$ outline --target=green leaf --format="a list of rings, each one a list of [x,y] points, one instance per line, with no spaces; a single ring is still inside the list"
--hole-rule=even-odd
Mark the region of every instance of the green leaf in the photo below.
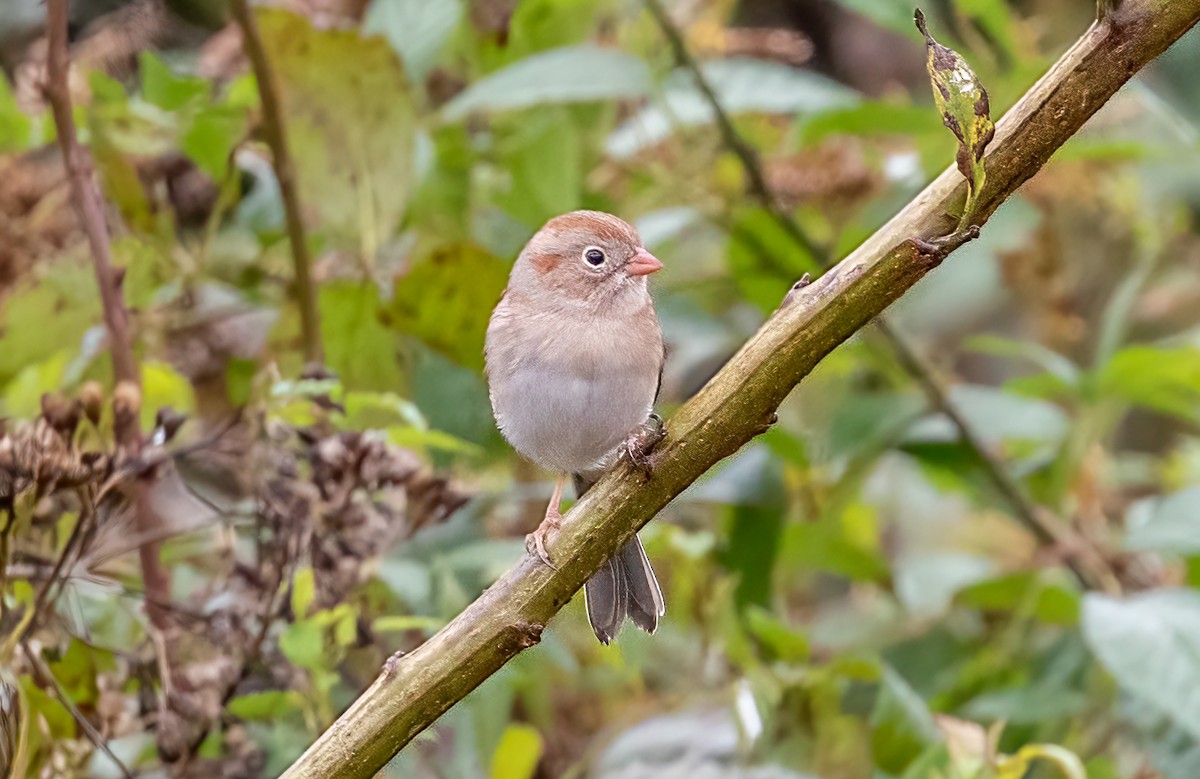
[[[958,604],[979,609],[1021,612],[1028,609],[1041,621],[1049,624],[1074,625],[1079,621],[1082,600],[1079,591],[1068,582],[1063,582],[1051,571],[1019,571],[974,584],[960,591],[954,599]]]
[[[61,388],[63,378],[73,355],[70,350],[62,350],[50,355],[45,361],[24,367],[4,388],[3,397],[3,413],[17,418],[28,419],[34,418],[40,413],[42,396],[46,393],[55,391]]]
[[[954,407],[988,448],[1004,449],[1034,460],[1047,458],[1053,454],[1066,436],[1069,429],[1069,421],[1065,413],[1057,406],[1046,401],[1012,394],[988,386],[959,384],[950,389],[949,398]],[[939,415],[924,419],[909,431],[905,441],[958,441],[958,433],[948,420]]]
[[[745,610],[746,627],[753,636],[767,648],[776,659],[792,663],[802,663],[808,660],[810,652],[809,640],[801,633],[795,631],[765,609],[757,606],[751,606]]]
[[[650,91],[649,69],[640,59],[618,50],[588,46],[571,46],[529,56],[474,83],[448,103],[443,110],[443,117],[449,121],[457,121],[476,111],[490,111],[522,108],[537,105],[572,103],[642,97]]]
[[[379,296],[375,286],[367,283],[335,282],[321,286],[318,299],[322,339],[328,364],[340,378],[346,388],[361,390],[392,390],[401,384],[401,375],[396,358],[396,336],[382,323]]]
[[[6,78],[0,78],[0,154],[25,150],[32,145],[34,122],[20,108]]]
[[[882,135],[917,136],[929,133],[931,128],[941,133],[940,124],[924,107],[871,101],[843,108],[834,108],[821,111],[804,122],[800,138],[806,146],[816,145],[830,135]],[[904,11],[904,25],[908,25],[908,14]]]
[[[572,122],[569,108],[553,105],[534,112],[525,112],[515,130],[497,143],[504,169],[510,173],[511,180],[507,188],[495,200],[507,213],[531,228],[539,226],[552,217],[581,207],[584,185],[584,162],[586,158],[583,135]]]
[[[1087,774],[1081,761],[1076,754],[1061,746],[1050,744],[1031,744],[1021,748],[1016,755],[1001,760],[997,772],[997,779],[1021,779],[1027,775],[1031,764],[1038,760],[1051,763],[1065,779],[1087,779]]]
[[[817,522],[789,524],[784,529],[781,556],[789,567],[794,566],[835,573],[860,581],[885,581],[889,575],[888,565],[879,546],[878,522],[873,509],[864,505],[852,504],[835,517],[823,517]]]
[[[985,182],[984,156],[986,147],[994,135],[994,126],[990,118],[990,108],[987,92],[967,62],[954,51],[936,42],[927,30],[924,15],[919,9],[915,13],[916,26],[925,37],[927,50],[927,67],[932,83],[935,102],[945,124],[959,140],[959,149],[956,158],[958,169],[968,181],[968,199],[963,215],[964,222],[971,217],[974,199]]]
[[[411,427],[389,426],[386,431],[390,442],[397,446],[417,450],[429,449],[471,456],[477,456],[481,454],[481,450],[479,446],[444,431]]]
[[[378,246],[396,233],[410,194],[416,113],[402,65],[393,50],[382,37],[362,38],[356,30],[315,30],[305,17],[279,10],[263,9],[258,11],[263,39],[279,78],[288,138],[296,160],[302,205],[317,216],[334,239],[360,249],[367,261],[373,261]]]
[[[837,0],[839,4],[864,16],[882,27],[905,35],[911,31],[912,17],[912,3],[908,0]]]
[[[729,522],[728,545],[721,556],[722,563],[739,578],[734,596],[738,609],[750,606],[769,607],[772,599],[773,574],[780,547],[779,540],[782,535],[786,514],[778,508],[739,504],[727,507]]]
[[[1194,694],[1200,687],[1200,592],[1164,589],[1121,599],[1091,593],[1084,598],[1083,633],[1090,650],[1116,679],[1122,689],[1162,714],[1189,733],[1193,738],[1200,737],[1200,698]]]
[[[424,261],[417,263],[407,275],[397,280],[392,303],[387,311],[391,326],[418,339],[460,365],[482,370],[484,338],[490,313],[501,295],[507,280],[508,266],[476,246],[458,244],[440,249]]]
[[[151,104],[168,111],[176,111],[191,103],[200,101],[208,95],[211,89],[210,82],[202,78],[177,74],[153,52],[143,52],[140,57],[139,66],[142,83],[142,97]]]
[[[291,608],[294,619],[300,621],[306,618],[315,596],[315,579],[313,570],[306,566],[297,570],[292,581]]]
[[[1200,487],[1193,487],[1168,495],[1144,500],[1132,505],[1126,519],[1127,534],[1125,540],[1125,548],[1136,551],[1150,551],[1177,556],[1200,554]]]
[[[203,109],[195,115],[180,139],[180,149],[193,160],[200,169],[215,181],[223,181],[229,169],[233,150],[247,132],[249,121],[244,109],[231,106],[216,106]]]
[[[730,59],[705,63],[700,67],[724,110],[732,114],[752,112],[787,115],[810,114],[855,106],[860,98],[856,92],[818,74],[777,63],[748,59]],[[622,124],[607,140],[606,149],[610,155],[619,158],[628,157],[668,137],[680,127],[708,124],[715,118],[711,102],[696,86],[690,71],[682,69],[672,73],[663,85],[663,104],[646,107]]]
[[[77,725],[75,720],[58,698],[38,687],[31,676],[24,675],[20,677],[20,688],[26,704],[23,708],[34,724],[33,730],[44,731],[51,741],[69,741],[77,737]]]
[[[95,290],[94,276],[89,266],[60,262],[54,266],[54,272],[39,277],[35,285],[12,291],[0,304],[0,384],[7,383],[14,375],[27,366],[40,363],[61,349],[76,349],[86,331],[93,325],[101,322],[100,302]]]
[[[924,701],[912,687],[892,668],[885,667],[878,695],[870,719],[872,729],[871,748],[877,766],[893,774],[899,774],[929,746],[938,740],[938,732],[935,721]]]
[[[382,34],[402,58],[413,81],[418,83],[428,73],[439,53],[458,25],[463,11],[462,0],[374,0],[368,8],[363,24],[364,32],[371,35]]]
[[[295,691],[271,690],[238,696],[229,701],[226,707],[230,714],[244,720],[272,721],[280,718],[300,708],[302,702]]]
[[[1032,363],[1067,385],[1076,386],[1082,377],[1078,367],[1066,357],[1033,341],[1025,341],[990,335],[971,336],[964,344],[970,350],[985,354],[1023,359]]]
[[[280,649],[291,662],[300,667],[313,671],[318,671],[324,668],[325,664],[324,642],[326,633],[321,626],[314,621],[304,621],[289,624],[279,638]]]
[[[1017,45],[1013,11],[1009,7],[1005,0],[954,0],[954,4],[961,14],[977,23],[993,42],[999,46],[1009,58],[1018,59],[1021,55]]]
[[[389,615],[376,618],[372,623],[372,630],[377,633],[402,632],[413,630],[419,630],[431,635],[445,624],[444,620],[436,617],[415,615]]]
[[[143,399],[141,411],[141,423],[144,429],[152,429],[158,409],[169,407],[180,413],[189,414],[194,413],[196,405],[194,389],[191,383],[167,363],[152,360],[143,362],[141,372],[143,388]]]
[[[532,779],[544,747],[540,733],[531,726],[522,724],[512,724],[504,732],[492,758],[490,775],[491,779]]]
[[[1098,383],[1101,393],[1137,405],[1192,421],[1200,419],[1200,349],[1190,346],[1171,348],[1158,348],[1146,346],[1129,346],[1116,353],[1101,372]]]

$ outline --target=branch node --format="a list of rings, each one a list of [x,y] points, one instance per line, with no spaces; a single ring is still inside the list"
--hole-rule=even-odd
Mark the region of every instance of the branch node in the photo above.
[[[390,678],[395,675],[400,661],[406,656],[406,652],[402,650],[396,650],[385,662],[383,666],[383,677]]]
[[[946,235],[929,239],[917,238],[911,238],[907,241],[914,246],[921,257],[929,261],[931,265],[936,267],[950,254],[965,244],[979,237],[981,228],[977,225],[970,225],[965,228]]]
[[[809,273],[805,272],[800,279],[795,282],[784,297],[781,307],[789,305],[800,297],[799,292],[811,284],[812,280]]]
[[[540,623],[533,622],[517,621],[509,627],[509,631],[513,633],[516,645],[521,649],[527,649],[540,643],[544,625]]]

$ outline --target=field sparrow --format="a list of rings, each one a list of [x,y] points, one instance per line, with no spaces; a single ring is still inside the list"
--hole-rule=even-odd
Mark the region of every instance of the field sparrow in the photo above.
[[[577,211],[552,219],[529,240],[514,264],[507,288],[489,320],[485,352],[490,399],[499,430],[518,452],[541,467],[559,474],[544,520],[526,544],[548,564],[544,537],[560,524],[559,506],[567,473],[573,475],[576,494],[580,497],[615,460],[621,447],[648,421],[659,389],[665,356],[661,332],[646,279],[663,265],[645,249],[634,227],[606,213]],[[636,536],[585,585],[588,618],[599,641],[608,645],[628,616],[640,628],[652,633],[665,612],[662,593],[640,542]]]

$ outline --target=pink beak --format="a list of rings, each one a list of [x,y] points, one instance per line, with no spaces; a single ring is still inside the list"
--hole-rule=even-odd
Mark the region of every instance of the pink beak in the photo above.
[[[663,268],[663,264],[655,257],[644,248],[639,247],[634,255],[628,262],[626,266],[627,275],[635,277],[649,275]]]

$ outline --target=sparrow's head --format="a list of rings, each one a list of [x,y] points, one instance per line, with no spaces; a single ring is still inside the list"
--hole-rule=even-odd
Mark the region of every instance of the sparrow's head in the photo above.
[[[662,268],[663,264],[645,249],[635,228],[623,220],[606,213],[590,211],[575,211],[551,219],[528,242],[514,266],[512,284],[527,294],[550,294],[562,300],[594,305],[641,297],[647,294],[646,277]]]

